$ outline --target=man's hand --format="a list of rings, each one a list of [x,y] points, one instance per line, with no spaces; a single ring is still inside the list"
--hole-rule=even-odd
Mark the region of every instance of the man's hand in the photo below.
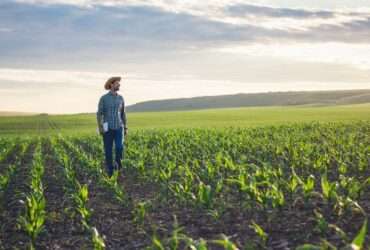
[[[124,129],[124,135],[126,136],[128,132],[128,128],[126,126]]]
[[[103,135],[104,133],[103,129],[100,125],[99,127],[99,131],[100,135]]]

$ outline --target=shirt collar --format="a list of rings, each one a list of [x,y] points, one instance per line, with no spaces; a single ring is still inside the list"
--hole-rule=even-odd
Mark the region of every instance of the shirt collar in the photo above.
[[[113,96],[118,96],[118,93],[114,94],[113,93],[110,89],[109,94]]]

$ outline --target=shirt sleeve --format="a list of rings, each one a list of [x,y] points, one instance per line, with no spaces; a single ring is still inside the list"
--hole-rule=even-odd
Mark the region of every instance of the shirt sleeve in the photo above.
[[[98,126],[101,128],[102,127],[103,111],[104,105],[104,101],[103,97],[101,97],[98,104],[97,119]]]
[[[121,115],[121,119],[123,123],[124,128],[127,128],[127,120],[125,108],[125,102],[122,96],[122,104]]]

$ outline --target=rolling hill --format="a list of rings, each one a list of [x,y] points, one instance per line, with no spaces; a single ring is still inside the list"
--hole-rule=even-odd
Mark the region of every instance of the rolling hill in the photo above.
[[[280,106],[303,105],[319,106],[338,105],[353,104],[370,103],[370,89],[365,90],[347,90],[325,91],[309,91],[287,92],[273,92],[263,93],[243,94],[212,96],[208,96],[189,98],[158,100],[148,101],[135,104],[127,107],[127,112],[170,111],[190,110],[201,109],[228,108],[237,107],[270,106]]]

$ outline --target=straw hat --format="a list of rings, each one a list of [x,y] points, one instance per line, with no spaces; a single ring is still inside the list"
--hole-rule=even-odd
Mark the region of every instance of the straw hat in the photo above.
[[[113,77],[110,77],[106,82],[104,86],[105,89],[108,90],[111,88],[111,84],[115,82],[116,81],[120,81],[121,79],[121,77],[117,76]]]

